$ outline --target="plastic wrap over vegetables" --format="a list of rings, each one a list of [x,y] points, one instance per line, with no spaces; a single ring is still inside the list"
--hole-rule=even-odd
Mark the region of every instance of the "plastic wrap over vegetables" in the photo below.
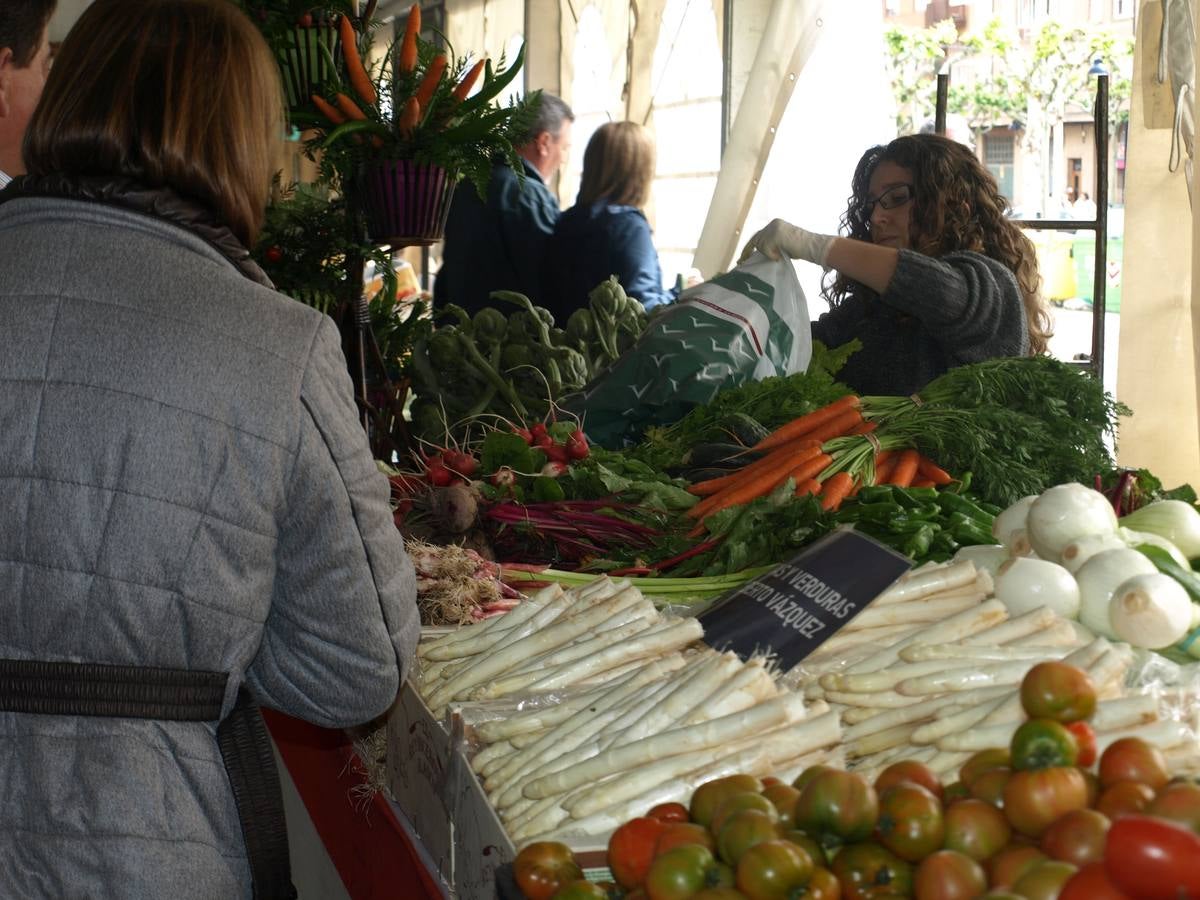
[[[639,340],[580,393],[569,396],[563,405],[583,419],[585,430],[593,442],[612,448],[636,442],[648,426],[676,421],[695,406],[707,403],[721,390],[753,380],[805,371],[811,357],[811,333],[806,301],[790,261],[772,261],[758,253],[740,267],[684,292],[677,302],[656,312]]]

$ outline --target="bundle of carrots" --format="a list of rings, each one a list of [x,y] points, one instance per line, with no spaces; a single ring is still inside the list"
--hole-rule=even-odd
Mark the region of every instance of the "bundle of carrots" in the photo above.
[[[954,480],[951,476],[908,444],[904,436],[875,435],[879,422],[864,419],[861,398],[851,394],[783,425],[746,451],[766,454],[731,474],[696,483],[687,490],[703,498],[685,514],[701,521],[720,510],[764,497],[792,478],[796,496],[818,495],[823,509],[835,510],[864,483],[891,484],[905,487],[944,485]]]

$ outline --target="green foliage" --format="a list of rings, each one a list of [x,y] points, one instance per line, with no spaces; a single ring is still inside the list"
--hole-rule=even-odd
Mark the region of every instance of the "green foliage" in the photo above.
[[[331,22],[335,25],[341,14],[353,15],[351,0],[329,0],[316,4],[309,0],[235,0],[235,2],[259,28],[272,50],[279,51],[290,46],[290,34],[304,16],[318,22]]]
[[[928,28],[918,29],[895,26],[887,29],[884,36],[887,49],[885,60],[896,105],[897,134],[909,134],[917,132],[925,121],[932,120],[935,109],[937,73],[949,50],[957,41],[957,32],[952,20],[945,20]]]

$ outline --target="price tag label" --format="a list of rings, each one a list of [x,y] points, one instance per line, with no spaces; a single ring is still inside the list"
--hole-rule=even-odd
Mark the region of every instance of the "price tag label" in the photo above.
[[[772,653],[785,671],[805,659],[853,618],[910,567],[912,561],[868,537],[847,528],[833,532],[784,563],[728,593],[698,617],[705,630],[705,643],[717,650],[733,650],[744,660],[757,652]]]

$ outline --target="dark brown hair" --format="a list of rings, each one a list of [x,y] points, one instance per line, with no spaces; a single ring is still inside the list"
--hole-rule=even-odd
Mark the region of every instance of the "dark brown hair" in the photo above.
[[[976,251],[1002,263],[1013,272],[1023,297],[1030,342],[1030,356],[1045,353],[1052,326],[1039,290],[1041,285],[1035,246],[1006,215],[1010,204],[999,192],[996,181],[967,146],[934,133],[902,136],[885,145],[870,148],[860,160],[854,174],[848,208],[841,221],[843,235],[856,239],[870,241],[870,215],[866,203],[872,174],[881,162],[889,161],[912,172],[914,197],[910,232],[912,249],[936,258],[952,251]],[[835,272],[824,284],[823,295],[835,306],[862,286]]]
[[[647,130],[637,123],[624,121],[606,123],[596,130],[589,140],[585,150],[581,181],[577,204],[590,205],[604,199],[609,204],[643,208],[648,201],[655,168],[655,148]]]
[[[283,105],[277,65],[261,34],[229,0],[96,0],[85,11],[61,47],[24,141],[24,158],[29,175],[126,176],[152,187],[164,186],[211,209],[249,248],[261,228],[283,125]]]
[[[26,68],[31,64],[41,44],[41,40],[57,5],[57,0],[3,0],[0,4],[0,48],[11,48],[16,68]]]

